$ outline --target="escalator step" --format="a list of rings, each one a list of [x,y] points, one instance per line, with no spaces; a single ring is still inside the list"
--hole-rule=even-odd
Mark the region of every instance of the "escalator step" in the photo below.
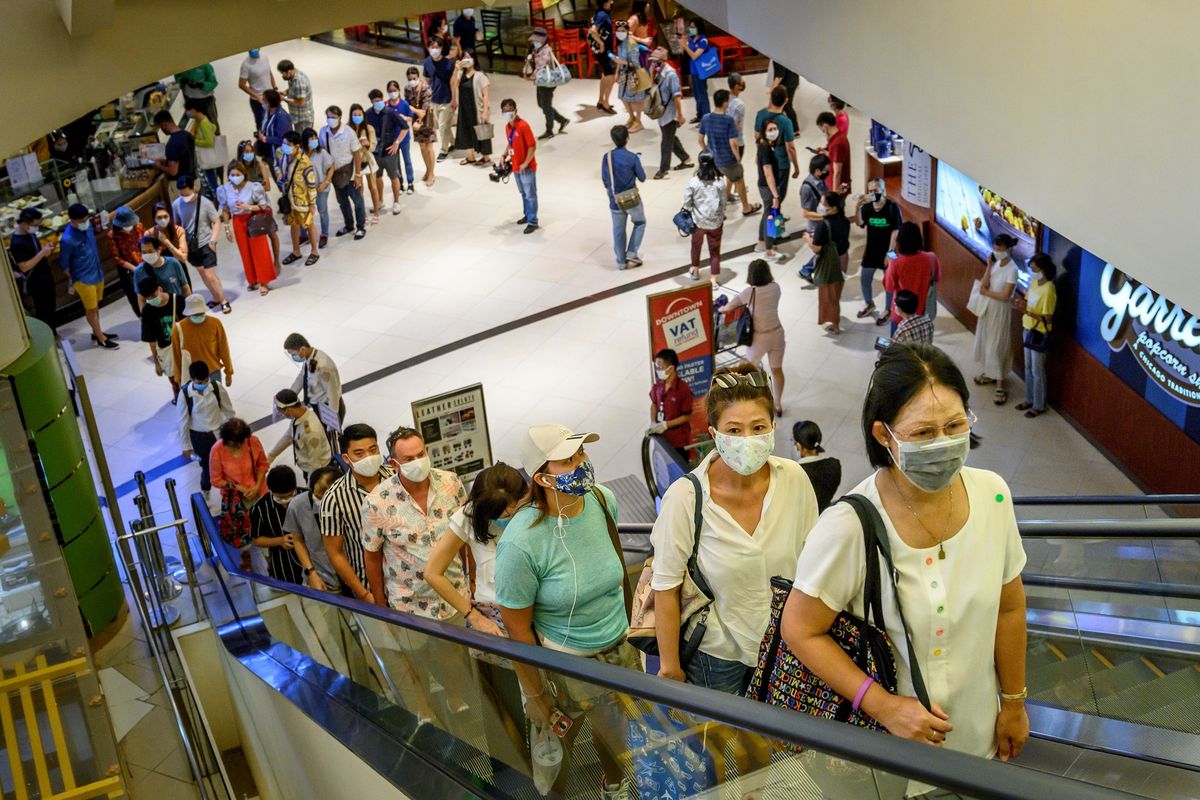
[[[1141,714],[1134,718],[1135,722],[1162,728],[1180,731],[1200,736],[1200,696],[1194,696],[1178,699],[1173,703]]]

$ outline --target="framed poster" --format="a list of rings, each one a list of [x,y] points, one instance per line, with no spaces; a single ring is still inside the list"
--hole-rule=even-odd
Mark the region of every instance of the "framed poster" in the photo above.
[[[493,463],[482,384],[475,384],[457,390],[412,402],[411,407],[415,426],[420,432],[428,450],[432,467],[455,472],[468,487],[478,473]]]
[[[901,195],[905,201],[924,208],[929,208],[931,203],[931,187],[933,175],[932,160],[930,154],[907,140],[904,146],[903,178],[901,184]]]
[[[694,397],[701,397],[707,394],[713,371],[714,344],[712,290],[708,284],[672,290],[647,296],[650,340],[650,360],[660,350],[666,348],[674,350],[679,358],[678,375],[690,388]]]

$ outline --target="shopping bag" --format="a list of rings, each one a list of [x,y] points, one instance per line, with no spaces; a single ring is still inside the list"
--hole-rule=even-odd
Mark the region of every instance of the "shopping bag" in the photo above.
[[[706,79],[720,72],[722,66],[717,48],[710,46],[700,57],[692,61],[692,71],[699,79]]]
[[[969,311],[977,316],[981,315],[986,307],[986,298],[982,295],[981,290],[982,282],[978,279],[973,282],[972,288],[966,306]]]
[[[719,785],[715,759],[707,749],[706,723],[690,724],[658,705],[635,701],[636,710],[629,717],[627,731],[627,745],[632,758],[632,769],[639,796],[645,800],[675,800],[697,796]]]
[[[226,166],[229,162],[227,140],[224,135],[215,135],[213,147],[196,147],[196,156],[199,167],[204,170],[215,169],[220,169]]]

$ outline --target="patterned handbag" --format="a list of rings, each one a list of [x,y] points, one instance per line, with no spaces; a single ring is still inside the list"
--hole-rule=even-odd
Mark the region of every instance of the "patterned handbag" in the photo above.
[[[236,549],[241,549],[251,543],[251,523],[249,513],[243,502],[242,496],[235,487],[228,486],[220,488],[221,502],[221,512],[217,521],[220,537],[227,544]]]
[[[772,603],[770,620],[746,695],[766,703],[874,730],[883,730],[882,725],[863,711],[853,709],[852,700],[838,694],[799,660],[781,638],[781,618],[784,605],[792,588],[790,581],[777,577],[772,579]],[[862,524],[866,556],[866,574],[864,582],[864,619],[843,611],[838,614],[830,628],[829,635],[864,672],[890,693],[897,693],[897,671],[891,643],[884,627],[879,560],[877,553],[883,556],[890,575],[895,575],[886,529],[873,503],[860,495],[847,495],[841,499],[854,508]],[[914,690],[923,705],[929,709],[930,702],[912,646],[907,624],[900,612],[901,621],[906,633]]]

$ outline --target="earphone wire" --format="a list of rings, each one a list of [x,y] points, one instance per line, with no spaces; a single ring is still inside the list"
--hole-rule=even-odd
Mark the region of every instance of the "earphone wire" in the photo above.
[[[563,546],[572,564],[573,580],[573,598],[568,617],[566,633],[564,638],[563,647],[569,647],[570,635],[573,619],[573,615],[578,597],[578,576],[576,562],[565,540],[566,534],[564,528],[564,517],[561,506],[556,495],[555,502],[557,509],[555,529],[553,535]]]

